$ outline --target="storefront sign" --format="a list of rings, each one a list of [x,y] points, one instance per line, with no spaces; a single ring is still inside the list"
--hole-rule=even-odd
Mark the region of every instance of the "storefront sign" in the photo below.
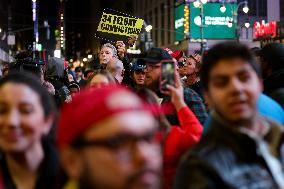
[[[267,23],[266,24],[264,20],[261,22],[255,22],[254,25],[254,38],[265,37],[270,37],[275,38],[277,34],[277,23],[274,21]]]

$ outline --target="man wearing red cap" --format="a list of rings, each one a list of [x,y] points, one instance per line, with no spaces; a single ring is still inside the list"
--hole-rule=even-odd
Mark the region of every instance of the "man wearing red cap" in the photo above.
[[[79,189],[122,189],[131,188],[135,189],[144,188],[159,188],[160,182],[161,158],[160,144],[156,139],[155,134],[158,126],[153,116],[140,99],[136,95],[124,88],[117,86],[110,86],[83,92],[74,98],[71,104],[67,104],[63,108],[60,118],[57,139],[61,157],[62,165],[70,180],[77,184]]]

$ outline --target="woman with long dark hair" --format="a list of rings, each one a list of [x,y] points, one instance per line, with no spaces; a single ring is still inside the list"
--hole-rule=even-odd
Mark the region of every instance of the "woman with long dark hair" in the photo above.
[[[56,115],[56,110],[52,98],[45,88],[43,87],[38,79],[30,75],[23,73],[14,73],[9,75],[0,81],[0,149],[1,153],[0,160],[0,188],[11,189],[47,189],[54,188],[55,181],[58,173],[58,164],[56,150],[51,138],[46,136],[49,134]]]

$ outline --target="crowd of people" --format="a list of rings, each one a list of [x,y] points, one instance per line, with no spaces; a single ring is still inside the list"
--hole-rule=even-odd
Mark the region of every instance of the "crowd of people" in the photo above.
[[[68,68],[61,59],[51,58],[43,66],[32,59],[32,54],[26,52],[15,57],[16,61],[3,68],[0,83],[0,189],[130,189],[205,189],[209,188],[268,189],[284,189],[284,126],[284,48],[282,44],[272,43],[260,48],[250,49],[243,44],[235,42],[225,42],[217,44],[202,54],[197,53],[188,55],[181,50],[173,51],[168,48],[152,48],[146,52],[142,58],[130,60],[127,54],[127,47],[121,40],[113,44],[107,43],[102,45],[99,55],[99,66],[86,70],[82,67],[77,67],[73,70]],[[166,80],[162,80],[164,62],[174,65],[173,77],[175,84],[168,84]]]

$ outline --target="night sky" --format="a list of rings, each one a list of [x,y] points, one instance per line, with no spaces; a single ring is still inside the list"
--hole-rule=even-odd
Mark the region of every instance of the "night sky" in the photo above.
[[[131,7],[126,3],[133,2],[130,0],[65,0],[65,16],[66,48],[67,56],[72,57],[76,52],[80,50],[84,51],[96,48],[101,42],[93,36],[96,30],[96,26],[100,19],[103,8],[110,8],[129,13],[129,10],[120,10],[124,7]],[[11,4],[12,19],[12,23],[11,25],[12,31],[15,31],[24,29],[26,31],[15,32],[17,44],[14,48],[22,50],[26,49],[32,44],[33,38],[33,33],[32,26],[33,28],[32,13],[32,0],[0,0],[0,26],[8,31],[8,8]],[[40,43],[44,44],[46,48],[54,49],[56,44],[54,32],[58,24],[59,15],[58,11],[60,3],[60,0],[37,0],[39,3],[38,11],[39,25]],[[42,28],[44,21],[49,21],[51,40],[46,40],[46,29]],[[26,30],[27,28],[31,28],[30,30]]]

